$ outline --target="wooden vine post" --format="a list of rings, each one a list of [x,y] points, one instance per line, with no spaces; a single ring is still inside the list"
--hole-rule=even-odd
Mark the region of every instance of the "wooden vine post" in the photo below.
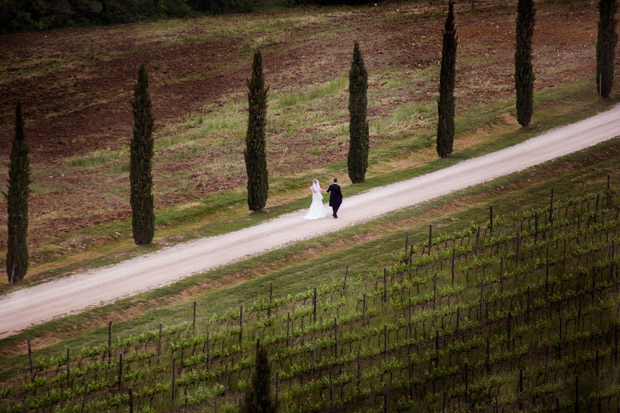
[[[243,327],[243,305],[240,305],[239,320],[239,326],[240,330],[239,335],[239,347],[242,348]]]
[[[112,342],[112,321],[109,321],[108,328],[108,362],[111,363]]]
[[[119,360],[118,379],[118,385],[119,389],[122,389],[123,383],[123,353],[120,353],[119,356]]]
[[[469,389],[468,364],[466,361],[465,366],[465,398],[466,404],[469,404]]]
[[[360,351],[358,348],[357,355],[357,386],[356,386],[358,395],[360,392],[361,372],[361,362]]]
[[[317,313],[317,289],[315,286],[313,294],[313,301],[312,299],[313,305],[313,319],[314,323],[316,323]]]
[[[519,395],[519,410],[523,410],[523,368],[520,368],[519,371],[519,385],[518,389]]]
[[[386,303],[387,303],[387,268],[384,267],[383,286],[383,302]]]
[[[271,315],[271,309],[273,294],[273,287],[272,282],[270,282],[269,287],[269,304],[267,310],[267,314],[269,318]]]
[[[510,350],[511,342],[511,324],[512,314],[509,310],[507,318],[507,340],[508,350]]]
[[[157,348],[157,356],[158,364],[159,364],[161,352],[162,342],[162,329],[163,327],[161,323],[159,325],[159,330]]]
[[[428,255],[432,254],[431,253],[432,243],[433,243],[432,238],[432,224],[430,224],[429,227],[429,233],[428,250]]]
[[[335,359],[338,359],[338,326],[337,319],[338,318],[334,317],[334,338],[335,342],[334,351],[334,355]]]
[[[133,401],[133,391],[131,387],[129,390],[128,388],[129,400],[129,409],[130,413],[132,413],[134,412]]]
[[[549,215],[549,223],[552,223],[553,221],[553,213],[554,195],[554,190],[552,187],[551,192],[550,198]]]
[[[408,304],[408,332],[409,338],[412,338],[413,333],[412,328],[412,302],[411,297],[409,297]]]
[[[409,240],[409,234],[410,233],[406,232],[405,241],[405,249],[404,247],[405,254],[406,254],[409,248],[408,244]]]
[[[289,346],[290,330],[290,324],[291,320],[290,316],[290,312],[287,312],[287,322],[286,343],[287,347]]]
[[[29,340],[28,339],[27,344],[29,360],[29,366],[31,381],[32,383],[34,380],[34,373],[33,362],[31,345],[31,341]]]
[[[437,274],[435,271],[433,278],[433,310],[436,310],[437,298]]]
[[[205,350],[206,356],[206,366],[207,370],[209,368],[210,352],[210,331],[208,330],[207,329],[206,336]]]
[[[479,320],[482,321],[483,319],[483,314],[484,294],[484,279],[482,279],[481,284],[480,292],[479,309]]]
[[[455,250],[454,245],[452,249],[451,264],[451,284],[454,285],[455,273]]]
[[[386,360],[388,347],[388,333],[387,324],[384,324],[384,361]]]
[[[500,257],[500,267],[499,274],[500,290],[502,294],[503,292],[503,274],[504,260],[504,256]]]
[[[384,392],[383,390],[384,396],[384,410],[383,408],[384,413],[387,413],[388,411],[388,394],[387,383],[384,382]]]
[[[488,337],[486,337],[486,355],[485,362],[487,373],[487,374],[490,373],[490,338]]]
[[[363,294],[362,311],[362,319],[365,320],[366,318],[366,293]]]
[[[175,373],[176,369],[176,358],[173,358],[172,363],[172,368],[171,372],[172,374],[171,393],[171,397],[173,405],[175,404],[176,400],[176,377]]]
[[[66,351],[66,375],[67,381],[69,384],[70,386],[70,348],[67,348]]]
[[[197,304],[195,300],[193,303],[193,315],[192,330],[192,334],[196,333],[195,332],[196,326],[196,320]]]
[[[611,208],[611,193],[610,180],[610,176],[608,173],[607,178],[607,184],[606,195],[607,207],[610,208]]]
[[[86,410],[87,399],[88,391],[88,383],[86,383],[84,387],[83,399],[82,400],[81,412],[84,413]]]

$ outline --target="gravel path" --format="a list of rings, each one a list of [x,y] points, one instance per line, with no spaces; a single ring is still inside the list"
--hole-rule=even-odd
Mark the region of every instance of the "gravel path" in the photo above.
[[[620,105],[606,112],[580,122],[548,132],[517,145],[451,166],[433,173],[373,189],[356,196],[346,197],[339,212],[339,219],[327,218],[315,221],[306,221],[302,219],[306,211],[302,210],[287,214],[252,227],[217,236],[200,239],[171,247],[108,267],[73,275],[13,292],[0,298],[0,338],[8,337],[28,327],[56,318],[169,284],[194,274],[203,272],[305,239],[328,233],[459,190],[506,175],[620,136]]]

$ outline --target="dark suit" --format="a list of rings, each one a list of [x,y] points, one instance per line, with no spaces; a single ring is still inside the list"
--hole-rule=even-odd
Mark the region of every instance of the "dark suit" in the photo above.
[[[333,209],[333,216],[337,219],[337,212],[342,202],[342,194],[340,186],[336,183],[333,183],[328,187],[327,191],[330,195],[329,204]]]

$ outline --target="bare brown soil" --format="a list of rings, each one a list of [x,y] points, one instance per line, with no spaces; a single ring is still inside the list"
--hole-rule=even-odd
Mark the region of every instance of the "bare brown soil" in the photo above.
[[[49,242],[64,234],[87,227],[130,217],[128,197],[107,195],[106,189],[115,183],[95,171],[54,174],[68,157],[128,145],[132,130],[131,98],[138,66],[145,62],[150,75],[150,86],[157,128],[176,123],[204,112],[205,105],[222,105],[233,99],[243,101],[253,50],[247,48],[248,39],[265,35],[248,29],[235,35],[233,17],[225,16],[181,21],[178,25],[151,31],[148,24],[7,35],[0,39],[0,167],[6,168],[13,133],[15,101],[21,101],[32,152],[34,190],[30,205],[30,244]],[[288,21],[289,28],[273,42],[261,45],[266,78],[271,91],[306,86],[347,74],[353,42],[359,40],[371,78],[369,89],[379,103],[369,107],[370,120],[391,114],[392,106],[409,101],[436,100],[436,87],[420,79],[418,89],[391,89],[383,96],[382,79],[371,75],[389,68],[413,78],[418,71],[438,66],[441,50],[441,33],[446,5],[435,2],[384,2],[375,7],[329,11],[317,24],[311,17],[301,18],[297,12],[277,12],[259,17],[276,21]],[[456,20],[459,39],[457,90],[459,110],[513,96],[512,76],[515,11],[510,2],[495,0],[458,3]],[[534,46],[535,88],[541,90],[593,75],[598,13],[594,2],[583,2],[570,6],[542,1],[537,10]],[[323,165],[326,156],[312,156],[309,141],[284,140],[271,135],[279,144],[269,152],[269,162],[280,165],[275,174],[282,175]],[[216,191],[245,185],[244,174],[211,176],[207,183],[196,180],[158,197],[157,207],[198,200]],[[205,163],[232,156],[242,163],[242,157],[231,144],[205,153],[156,165],[158,179],[174,179],[177,173],[198,178]],[[330,154],[330,159],[337,160],[346,158],[347,145],[339,145]],[[207,36],[217,27],[234,27],[223,36]],[[77,240],[62,245],[64,252],[84,246]],[[0,199],[0,223],[6,220],[6,201]],[[384,136],[372,143],[378,145],[397,136]],[[302,165],[290,153],[306,154]],[[0,238],[0,252],[6,248],[5,236]],[[171,41],[180,36],[198,41]],[[302,128],[300,134],[311,134],[311,128]],[[402,132],[413,132],[415,125],[409,125]],[[239,22],[246,22],[249,16],[238,16]]]

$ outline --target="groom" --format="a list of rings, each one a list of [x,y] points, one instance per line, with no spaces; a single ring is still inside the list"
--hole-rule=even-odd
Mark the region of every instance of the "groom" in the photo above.
[[[332,214],[334,218],[338,218],[337,213],[340,206],[342,202],[342,195],[340,186],[337,183],[337,178],[334,178],[333,183],[328,187],[327,191],[330,195],[329,206],[331,206],[333,210],[333,214]]]

